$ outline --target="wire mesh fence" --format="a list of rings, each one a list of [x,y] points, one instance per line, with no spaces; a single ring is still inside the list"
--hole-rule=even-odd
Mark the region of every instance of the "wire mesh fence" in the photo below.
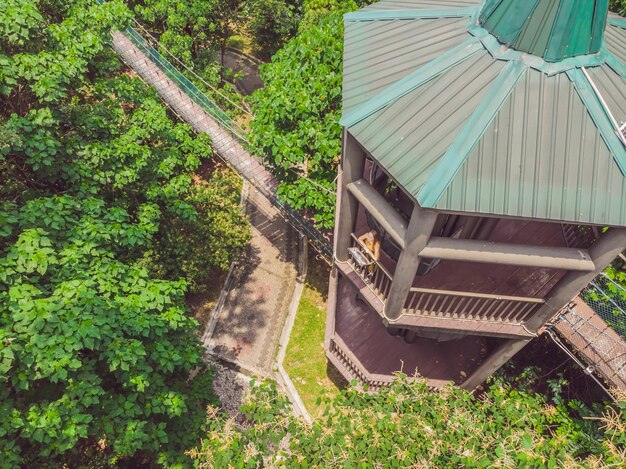
[[[600,322],[574,305],[570,304],[563,310],[556,323],[557,330],[563,334],[566,339],[582,356],[585,361],[595,370],[600,372],[613,386],[622,387],[626,386],[626,343]]]
[[[603,273],[591,282],[586,288],[582,290],[580,296],[593,310],[599,316],[622,338],[626,340],[626,289]]]

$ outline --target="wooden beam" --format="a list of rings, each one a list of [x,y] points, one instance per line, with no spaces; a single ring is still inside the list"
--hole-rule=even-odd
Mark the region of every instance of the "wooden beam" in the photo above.
[[[541,304],[545,303],[545,300],[541,298],[512,296],[471,292],[461,291],[457,291],[434,289],[412,287],[409,291],[414,292],[441,295],[452,296],[471,297],[497,300],[523,302]]]
[[[365,159],[365,154],[356,141],[347,130],[344,130],[342,156],[341,171],[339,175],[338,186],[337,208],[335,220],[335,224],[334,249],[336,258],[340,261],[347,261],[349,257],[348,252],[351,242],[350,235],[354,229],[356,223],[358,208],[358,204],[356,200],[348,194],[347,186],[353,181],[363,178]]]
[[[473,319],[467,319],[414,315],[404,314],[394,321],[384,320],[383,321],[387,327],[405,328],[420,331],[439,331],[449,333],[465,333],[469,335],[523,339],[528,339],[535,336],[530,333],[520,324],[513,324],[501,322],[495,322]]]
[[[384,229],[403,250],[408,223],[385,199],[379,192],[362,178],[347,185],[347,189],[368,212],[381,224]]]
[[[395,270],[393,276],[393,280],[385,306],[384,314],[386,318],[391,320],[396,319],[401,315],[410,289],[416,276],[420,261],[419,254],[427,244],[437,219],[437,213],[433,211],[425,210],[415,203],[412,213],[408,228],[405,233],[404,248],[401,253]]]
[[[573,271],[592,271],[596,268],[588,250],[562,247],[535,246],[492,242],[476,240],[464,240],[436,237],[432,237],[424,249],[420,252],[420,257],[450,260],[537,267],[543,267]]]
[[[597,268],[591,272],[569,272],[560,279],[545,298],[546,302],[526,324],[530,331],[536,331],[555,315],[568,303],[608,265],[613,261],[626,245],[626,228],[610,228],[600,239],[591,246],[590,251],[593,260]]]
[[[472,391],[492,374],[496,371],[510,359],[514,356],[526,345],[530,342],[530,338],[524,339],[510,339],[503,343],[488,357],[480,365],[467,379],[461,386],[465,390]]]

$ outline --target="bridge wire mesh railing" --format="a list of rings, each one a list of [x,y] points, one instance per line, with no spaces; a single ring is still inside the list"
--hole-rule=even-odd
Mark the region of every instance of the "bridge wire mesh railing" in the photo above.
[[[317,229],[310,220],[306,218],[283,202],[276,194],[276,186],[269,181],[268,172],[258,159],[249,155],[242,146],[249,144],[244,129],[210,99],[190,80],[174,66],[141,35],[133,27],[129,27],[121,33],[162,72],[190,99],[218,124],[222,131],[226,130],[227,134],[220,138],[221,142],[218,153],[227,163],[266,197],[271,201],[285,219],[299,232],[307,237],[312,245],[327,262],[331,261],[333,254],[332,247],[328,238]],[[249,163],[251,158],[259,163],[257,166]],[[197,125],[190,122],[195,129],[199,130]],[[227,157],[222,153],[229,153],[231,157]],[[164,99],[167,104],[172,107],[171,103]],[[181,116],[188,121],[187,116]]]
[[[626,340],[626,289],[603,272],[587,286],[580,294],[581,299],[617,333],[621,338]]]
[[[585,361],[595,369],[600,370],[611,382],[615,377],[626,384],[626,343],[618,337],[608,332],[607,328],[600,328],[597,324],[578,312],[575,305],[568,305],[562,312],[557,320],[566,324],[568,328],[575,332],[576,336],[571,336],[567,340],[571,343],[587,357]]]

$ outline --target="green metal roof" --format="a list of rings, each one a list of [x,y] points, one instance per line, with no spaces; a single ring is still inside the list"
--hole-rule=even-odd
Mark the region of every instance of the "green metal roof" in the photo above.
[[[346,16],[343,124],[401,186],[423,206],[437,209],[621,226],[626,226],[626,147],[615,131],[626,118],[626,20],[609,14],[605,44],[598,53],[549,62],[540,57],[507,48],[479,24],[480,0],[449,1],[382,1]]]
[[[539,56],[550,62],[559,61],[569,57],[596,53],[601,49],[608,8],[608,0],[488,0],[479,16],[480,23],[503,44],[516,50]]]

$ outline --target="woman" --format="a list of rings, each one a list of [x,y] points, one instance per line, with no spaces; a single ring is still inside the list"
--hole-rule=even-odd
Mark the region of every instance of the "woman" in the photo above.
[[[368,252],[372,258],[377,262],[380,258],[380,248],[381,244],[378,238],[378,234],[376,230],[372,230],[367,232],[358,238],[358,240],[361,244]]]

